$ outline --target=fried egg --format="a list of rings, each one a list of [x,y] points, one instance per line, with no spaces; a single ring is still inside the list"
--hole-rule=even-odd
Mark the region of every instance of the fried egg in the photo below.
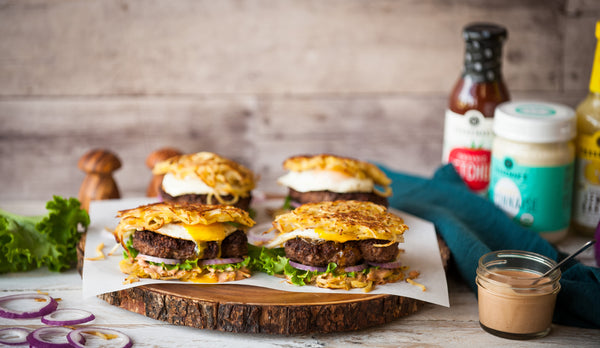
[[[171,237],[186,240],[193,241],[197,244],[210,241],[222,241],[230,234],[236,231],[238,228],[232,224],[222,223],[215,223],[208,225],[195,224],[195,225],[177,224],[170,223],[163,226],[154,232]]]
[[[333,241],[339,243],[343,243],[352,240],[356,240],[360,239],[355,234],[351,233],[341,233],[333,232],[320,228],[314,229],[301,229],[281,234],[276,237],[265,245],[265,247],[270,248],[281,247],[287,240],[293,239],[297,237],[306,238],[314,240]]]
[[[166,173],[164,177],[162,183],[162,187],[165,192],[172,196],[178,196],[186,194],[215,194],[215,189],[209,186],[197,176],[193,175],[188,175],[181,179],[177,178],[174,174],[170,173]]]
[[[374,184],[373,180],[369,178],[361,179],[355,178],[338,171],[328,170],[306,170],[304,171],[291,171],[278,179],[279,184],[293,189],[299,192],[322,191],[328,191],[340,193],[355,192],[372,192],[374,188]]]

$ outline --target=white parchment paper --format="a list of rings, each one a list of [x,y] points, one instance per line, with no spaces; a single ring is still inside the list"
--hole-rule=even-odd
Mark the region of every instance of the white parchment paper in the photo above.
[[[96,201],[91,202],[89,211],[91,222],[87,232],[83,276],[83,298],[92,297],[100,294],[153,283],[182,283],[178,281],[170,281],[146,279],[130,284],[123,284],[126,275],[119,270],[118,262],[123,258],[123,250],[120,246],[115,253],[103,260],[91,261],[86,259],[97,256],[97,246],[103,242],[105,255],[116,243],[111,232],[118,224],[117,211],[134,208],[140,205],[153,202],[150,198],[130,198],[128,199]],[[368,294],[390,294],[412,298],[439,305],[449,307],[449,302],[447,284],[433,224],[403,212],[391,209],[396,214],[402,217],[410,229],[404,233],[405,242],[399,246],[406,251],[399,256],[402,264],[420,272],[420,277],[415,280],[426,286],[427,291],[403,281],[377,286]],[[288,284],[283,279],[256,272],[252,277],[240,281],[230,282],[226,284],[243,284],[264,287],[286,291],[327,293],[334,292],[364,293],[361,289],[345,290],[334,290],[308,286],[299,286]],[[267,200],[260,202],[255,202],[252,207],[257,211],[257,225],[249,231],[249,241],[253,242],[264,231],[270,226],[269,208],[281,206],[281,200]],[[192,285],[196,283],[185,283]]]

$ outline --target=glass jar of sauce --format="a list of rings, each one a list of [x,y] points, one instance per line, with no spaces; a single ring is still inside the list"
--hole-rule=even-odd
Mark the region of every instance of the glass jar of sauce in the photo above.
[[[516,222],[538,233],[549,242],[556,242],[566,236],[570,224],[575,150],[572,140],[575,136],[575,125],[574,110],[565,105],[533,101],[505,102],[497,107],[493,129],[496,135],[493,142],[489,198]]]
[[[471,190],[479,194],[486,195],[489,183],[491,149],[493,137],[492,127],[495,107],[499,104],[509,100],[509,92],[503,80],[501,68],[502,58],[502,46],[507,37],[507,32],[505,28],[491,23],[473,23],[463,28],[463,36],[466,44],[463,73],[456,83],[450,95],[445,117],[442,163],[452,163],[460,176]]]
[[[561,287],[559,282],[561,275],[559,268],[545,277],[540,277],[555,266],[556,262],[542,255],[525,251],[506,250],[491,252],[482,256],[479,261],[477,272],[479,319],[481,327],[486,331],[497,336],[512,339],[531,339],[545,336],[550,332],[554,309],[557,295]]]

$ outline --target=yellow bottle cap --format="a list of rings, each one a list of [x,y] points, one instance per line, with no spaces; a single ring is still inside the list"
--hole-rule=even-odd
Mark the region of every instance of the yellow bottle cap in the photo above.
[[[599,40],[596,47],[594,60],[591,77],[590,79],[590,83],[589,87],[591,92],[596,93],[600,93],[600,45],[598,45],[600,42],[600,21],[597,21],[596,26],[595,37]]]

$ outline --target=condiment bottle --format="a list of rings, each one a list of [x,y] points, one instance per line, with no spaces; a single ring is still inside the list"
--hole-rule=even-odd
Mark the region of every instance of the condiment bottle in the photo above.
[[[477,270],[476,282],[478,286],[478,302],[480,326],[487,332],[502,337],[512,339],[530,339],[546,336],[550,331],[557,295],[561,287],[559,282],[561,275],[560,268],[554,271],[544,278],[538,279],[556,265],[555,261],[542,255],[525,251],[506,250],[491,252],[482,256],[479,261]]]
[[[498,25],[486,23],[475,23],[466,26],[463,30],[463,36],[465,40],[465,55],[462,75],[456,83],[450,95],[448,108],[445,115],[445,119],[442,163],[452,163],[469,188],[479,194],[486,195],[489,183],[489,175],[493,134],[492,127],[495,107],[499,104],[509,100],[509,93],[503,79],[501,70],[502,56],[502,46],[507,36],[506,29]]]
[[[574,229],[581,234],[589,237],[593,236],[595,228],[600,220],[600,40],[596,46],[594,61],[589,87],[589,93],[576,109],[577,125],[576,158],[576,172],[575,177],[572,225]],[[596,25],[596,38],[600,39],[600,20]]]
[[[557,242],[566,235],[570,224],[574,162],[574,151],[575,123],[574,110],[564,105],[552,103],[529,101],[503,103],[496,108],[494,126],[495,138],[493,142],[489,198],[518,223],[538,233],[549,242]]]

